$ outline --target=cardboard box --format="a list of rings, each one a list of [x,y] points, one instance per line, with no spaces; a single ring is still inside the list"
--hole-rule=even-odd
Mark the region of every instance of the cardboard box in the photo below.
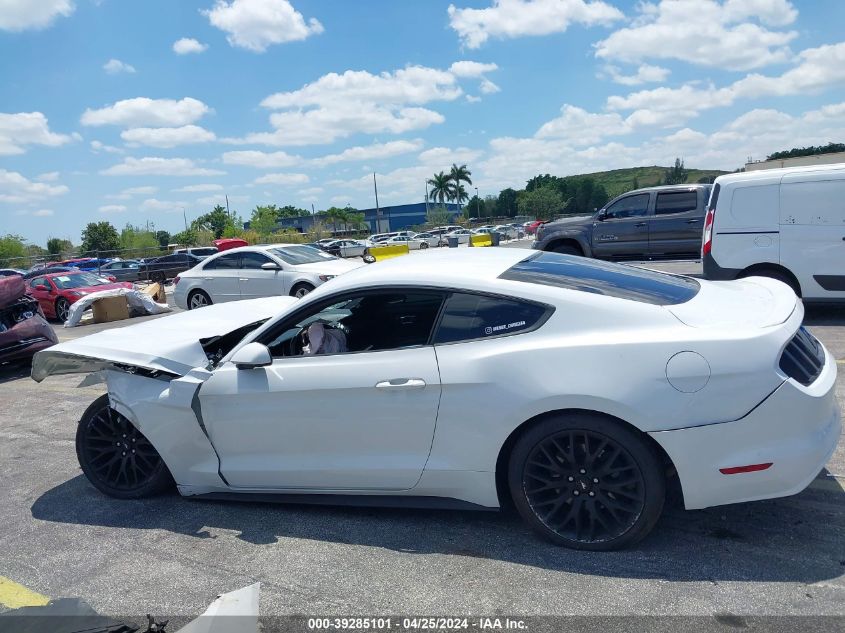
[[[158,283],[151,283],[141,290],[143,292],[152,297],[155,302],[166,304],[167,300],[164,286]]]
[[[94,319],[94,323],[102,323],[125,319],[129,318],[129,310],[127,301],[125,296],[116,296],[114,297],[107,297],[101,298],[95,301],[92,306]]]

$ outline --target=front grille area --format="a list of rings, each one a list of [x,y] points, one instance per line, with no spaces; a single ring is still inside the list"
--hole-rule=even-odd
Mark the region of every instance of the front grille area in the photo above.
[[[786,347],[780,359],[780,369],[787,375],[803,385],[808,386],[818,377],[822,370],[825,360],[823,348],[815,338],[802,326]]]

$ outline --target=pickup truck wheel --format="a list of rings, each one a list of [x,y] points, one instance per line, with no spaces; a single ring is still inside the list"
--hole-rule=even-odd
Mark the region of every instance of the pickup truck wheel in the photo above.
[[[553,252],[569,255],[582,256],[583,254],[579,248],[575,246],[567,244],[563,244],[553,248]]]
[[[136,499],[151,496],[165,491],[173,486],[173,480],[167,467],[156,450],[145,436],[125,417],[110,407],[108,395],[103,395],[93,402],[84,413],[79,423],[76,434],[76,451],[81,468],[90,482],[104,494],[121,499]]]

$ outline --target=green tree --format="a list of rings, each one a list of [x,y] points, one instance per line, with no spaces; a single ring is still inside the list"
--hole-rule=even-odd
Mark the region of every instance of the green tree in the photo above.
[[[144,251],[156,249],[159,245],[155,233],[144,228],[135,226],[128,223],[121,231],[120,236],[120,248],[126,250],[142,250]]]
[[[484,202],[477,196],[473,196],[468,202],[466,206],[466,212],[469,217],[474,217],[479,218],[486,215]]]
[[[224,206],[216,205],[212,211],[197,218],[191,225],[196,228],[210,231],[214,234],[214,239],[219,239],[227,227],[235,224]]]
[[[593,189],[588,208],[588,213],[601,208],[609,201],[609,196],[605,188],[602,184],[597,184]]]
[[[347,216],[347,225],[351,227],[354,230],[369,230],[369,227],[366,222],[364,213],[356,210],[350,207],[348,207],[344,210]]]
[[[452,185],[452,198],[457,201],[459,205],[468,198],[462,183],[466,182],[467,186],[472,184],[471,173],[465,164],[460,166],[453,163],[449,175]]]
[[[155,235],[159,245],[160,249],[165,249],[170,242],[171,238],[171,234],[169,232],[161,230],[157,230]]]
[[[468,200],[469,198],[467,191],[461,183],[453,183],[451,184],[452,198],[454,201],[458,202],[459,205]]]
[[[11,234],[7,234],[0,237],[0,265],[7,267],[26,267],[26,248],[22,236]]]
[[[80,248],[82,253],[89,254],[99,251],[105,255],[110,251],[116,251],[120,249],[120,237],[114,226],[108,220],[95,223],[88,223],[81,235],[82,241]]]
[[[522,215],[534,216],[537,219],[548,220],[561,211],[565,203],[557,189],[551,186],[537,187],[530,191],[526,191],[520,192],[517,203],[519,212]]]
[[[196,229],[188,229],[188,230],[177,233],[171,236],[173,243],[185,246],[194,246],[198,244],[198,235]]]
[[[336,207],[331,207],[325,211],[325,216],[326,220],[332,223],[332,232],[337,233],[337,223],[346,223],[348,219],[347,210]]]
[[[632,183],[632,190],[635,190],[640,188],[639,181],[638,177],[635,176]]]
[[[483,203],[482,210],[485,217],[496,217],[500,215],[508,215],[499,209],[498,197],[489,195],[484,198]],[[515,204],[514,206],[514,215],[516,211]]]
[[[439,206],[434,206],[429,209],[426,214],[426,223],[431,226],[439,226],[446,225],[450,222],[451,216],[450,212],[448,211],[446,207],[438,205]]]
[[[517,213],[517,192],[511,188],[505,188],[499,194],[498,199],[497,208],[500,213],[509,217],[514,217]]]
[[[674,166],[665,171],[664,180],[664,184],[668,185],[681,184],[685,183],[688,176],[688,172],[684,166],[684,161],[677,157],[675,160]]]
[[[280,218],[289,218],[302,217],[311,215],[309,211],[290,205],[286,205],[277,210],[278,216]]]
[[[50,237],[47,241],[47,253],[58,258],[59,258],[66,254],[69,254],[73,249],[72,243],[68,240]]]
[[[275,205],[268,205],[266,206],[256,206],[252,213],[249,221],[251,230],[255,230],[259,235],[270,235],[277,229],[278,211]]]
[[[429,193],[429,199],[438,201],[442,204],[447,200],[452,200],[451,176],[442,171],[435,174],[427,181],[431,189]]]

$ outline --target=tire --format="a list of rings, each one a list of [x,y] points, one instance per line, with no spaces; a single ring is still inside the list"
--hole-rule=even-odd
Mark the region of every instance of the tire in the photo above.
[[[583,254],[579,248],[568,244],[564,244],[553,248],[553,252],[569,255],[582,256]]]
[[[309,293],[315,289],[311,284],[301,282],[294,285],[290,292],[290,296],[298,298],[302,298]]]
[[[428,243],[426,242],[421,242],[420,247],[420,249],[428,249],[429,247]]]
[[[64,323],[67,321],[69,314],[70,304],[67,299],[61,297],[56,300],[55,307],[55,312],[56,318],[59,322]]]
[[[79,463],[85,475],[94,487],[106,495],[121,499],[137,499],[156,495],[171,489],[174,483],[168,469],[156,450],[143,434],[126,418],[110,407],[107,395],[103,395],[91,404],[80,419],[76,434],[76,450]]]
[[[209,306],[213,304],[213,303],[208,294],[201,290],[194,290],[189,293],[187,299],[188,309],[191,310]]]
[[[789,275],[776,269],[762,269],[746,271],[739,275],[739,278],[746,278],[754,276],[761,276],[777,280],[789,286],[799,299],[802,296],[800,287],[797,281]]]
[[[584,413],[550,417],[529,428],[516,442],[510,456],[508,470],[508,485],[516,508],[528,525],[549,541],[574,549],[600,551],[622,549],[639,541],[651,531],[661,515],[666,495],[666,485],[659,459],[651,448],[632,430],[617,422],[597,414]]]
[[[153,272],[150,276],[150,280],[154,282],[164,284],[166,281],[166,275],[162,272]]]

